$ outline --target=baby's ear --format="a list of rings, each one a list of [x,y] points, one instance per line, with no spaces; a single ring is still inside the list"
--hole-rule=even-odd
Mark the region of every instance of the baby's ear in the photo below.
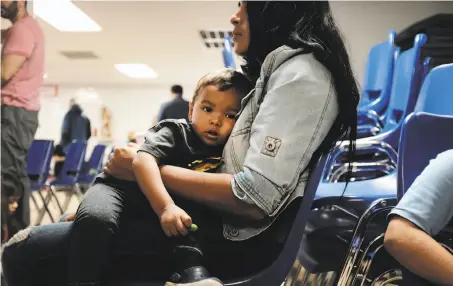
[[[191,100],[189,103],[189,113],[188,115],[189,121],[192,121],[193,105],[193,103]]]

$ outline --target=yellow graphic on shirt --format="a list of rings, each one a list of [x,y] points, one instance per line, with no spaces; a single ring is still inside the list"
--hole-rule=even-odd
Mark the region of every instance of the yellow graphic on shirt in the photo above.
[[[196,160],[189,164],[188,165],[189,169],[201,172],[207,172],[212,173],[216,172],[218,168],[222,165],[223,161],[222,161],[221,157],[208,157],[208,158]]]

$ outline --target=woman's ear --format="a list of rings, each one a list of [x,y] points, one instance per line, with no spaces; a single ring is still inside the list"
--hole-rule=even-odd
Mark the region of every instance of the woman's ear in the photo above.
[[[193,107],[193,103],[191,100],[189,103],[189,116],[188,114],[189,121],[192,121]]]

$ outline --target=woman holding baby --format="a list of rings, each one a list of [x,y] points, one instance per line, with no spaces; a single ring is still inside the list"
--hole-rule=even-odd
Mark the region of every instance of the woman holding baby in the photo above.
[[[90,210],[98,225],[108,229],[114,238],[106,246],[110,251],[108,257],[85,252],[79,246],[77,254],[71,248],[74,243],[70,232],[78,227],[80,207],[75,221],[36,227],[22,231],[7,244],[2,257],[4,273],[9,286],[46,285],[103,285],[116,277],[132,273],[133,277],[157,278],[174,273],[169,279],[180,284],[195,282],[189,285],[221,285],[220,281],[210,276],[226,277],[225,269],[235,274],[268,265],[279,251],[297,201],[302,198],[310,169],[320,156],[329,152],[337,141],[347,136],[353,151],[357,123],[356,109],[359,99],[359,93],[342,38],[334,22],[328,1],[243,1],[238,4],[237,12],[232,16],[234,51],[245,60],[243,70],[255,87],[238,103],[231,101],[222,123],[210,119],[211,124],[233,124],[230,133],[221,144],[222,164],[216,173],[200,172],[181,166],[152,162],[152,168],[159,179],[159,192],[152,192],[154,180],[140,180],[149,165],[140,159],[150,149],[132,144],[116,149],[105,170],[107,175],[132,184],[137,180],[148,202],[149,216],[145,216],[136,208],[137,214],[121,220],[119,224],[111,224],[111,217],[105,216],[107,206],[101,204]],[[161,200],[165,202],[174,201],[176,206],[181,202],[181,210],[195,209],[197,220],[188,212],[172,212],[165,229],[153,203]],[[192,244],[181,242],[190,255],[182,254],[182,263],[174,263],[173,241],[187,238],[192,224],[200,224]],[[204,136],[208,143],[221,133],[209,127]],[[109,191],[101,184],[95,184],[88,193]],[[200,110],[213,115],[217,109],[201,105]],[[116,202],[126,196],[125,191],[114,193]],[[150,200],[148,195],[158,194],[164,195]],[[86,233],[86,239],[89,243],[90,233]]]

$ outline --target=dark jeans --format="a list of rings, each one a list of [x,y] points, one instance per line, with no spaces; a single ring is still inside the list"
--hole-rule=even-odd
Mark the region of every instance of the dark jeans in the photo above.
[[[19,197],[19,206],[14,215],[14,219],[23,227],[28,226],[30,222],[29,203],[29,180],[26,171],[26,161],[28,150],[31,145],[38,126],[38,112],[26,110],[22,108],[1,105],[1,178],[2,206],[5,206],[7,198],[12,196]],[[7,209],[2,208],[2,226],[6,223],[8,214]],[[9,229],[7,233],[11,236],[17,231],[13,229]],[[2,229],[2,237],[4,237],[3,228]]]
[[[403,269],[403,281],[402,286],[436,286],[437,284],[432,283],[418,276],[417,276],[408,270],[404,268]]]
[[[77,212],[77,217],[75,223],[61,223],[34,227],[20,233],[10,241],[4,250],[2,258],[4,274],[9,286],[44,285],[48,286],[65,285],[68,281],[80,283],[100,281],[106,285],[110,282],[132,277],[136,280],[165,280],[174,270],[170,256],[176,241],[165,236],[155,215],[140,190],[133,188],[124,191],[102,184],[95,184],[87,193]],[[199,205],[186,202],[185,207],[195,223],[199,225],[199,233],[206,242],[203,247],[205,261],[211,274],[222,278],[234,275],[246,275],[268,265],[280,251],[282,245],[269,239],[266,233],[242,242],[234,242],[224,239],[221,224],[216,213],[204,209],[197,213],[205,218],[197,217],[190,209],[198,209]]]

